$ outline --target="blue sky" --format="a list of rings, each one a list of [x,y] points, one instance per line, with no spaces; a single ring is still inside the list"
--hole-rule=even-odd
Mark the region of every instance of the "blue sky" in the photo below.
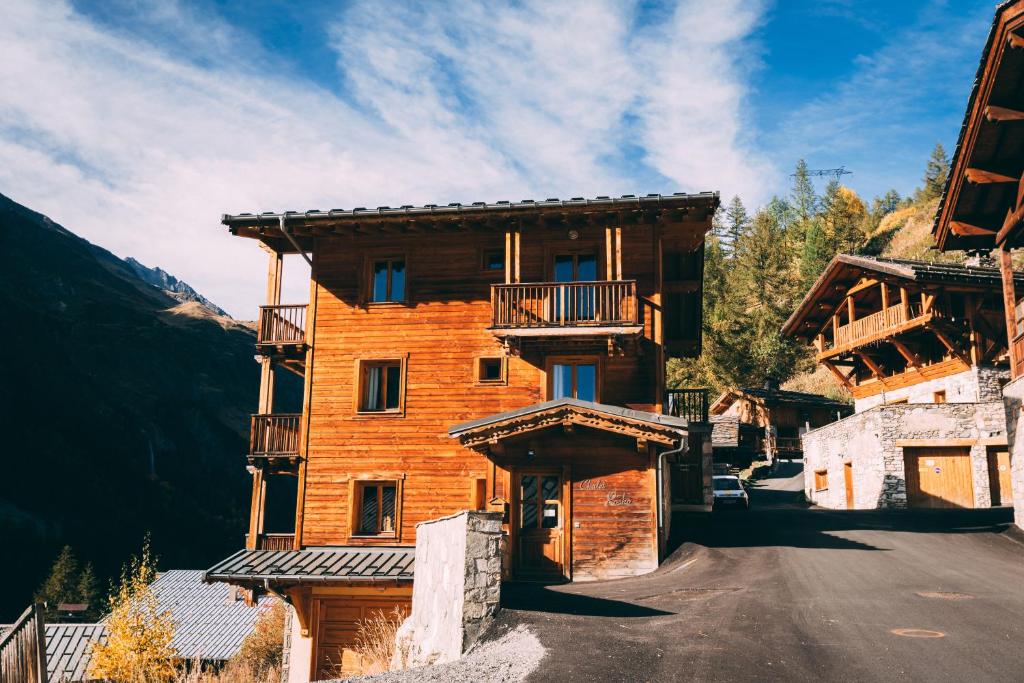
[[[322,3],[114,0],[98,2],[6,0],[0,8],[0,190],[114,252],[172,271],[238,317],[252,317],[261,291],[262,252],[218,228],[219,214],[254,211],[705,190],[740,195],[751,208],[787,191],[794,162],[805,157],[812,168],[846,167],[854,172],[843,180],[867,199],[890,188],[913,192],[935,141],[953,147],[994,8],[994,0],[816,0],[728,0],[408,3],[361,0]],[[305,274],[290,264],[285,286],[293,300],[306,295]]]

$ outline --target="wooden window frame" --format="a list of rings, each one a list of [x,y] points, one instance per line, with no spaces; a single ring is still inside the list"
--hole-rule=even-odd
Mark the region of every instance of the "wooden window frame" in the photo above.
[[[386,473],[359,474],[349,480],[349,506],[348,543],[356,545],[392,544],[400,540],[402,527],[405,474]],[[373,485],[381,486],[388,485],[395,485],[395,495],[394,532],[379,534],[365,534],[359,533],[360,517],[363,489]]]
[[[502,355],[478,356],[474,364],[474,384],[482,386],[497,386],[506,385],[508,377],[507,370],[507,357]],[[499,376],[497,379],[485,379],[483,376],[483,365],[485,361],[493,361],[494,359],[500,363]]]
[[[947,394],[946,390],[939,390],[934,392],[933,393],[933,402],[936,404],[944,404],[948,402],[947,398]]]
[[[404,417],[406,409],[408,353],[404,354],[388,354],[359,357],[355,359],[353,389],[353,411],[356,416],[363,418],[387,418]],[[374,410],[365,409],[362,402],[365,389],[367,371],[371,366],[398,364],[399,368],[399,401],[397,409]]]
[[[363,299],[366,306],[378,307],[385,306],[407,306],[410,302],[410,266],[407,254],[393,251],[384,251],[380,252],[370,252],[365,255],[364,272],[364,295]],[[405,280],[404,285],[404,297],[400,300],[373,301],[374,275],[374,263],[386,260],[389,264],[388,269],[388,294],[390,298],[391,282],[391,262],[402,261],[404,265]]]
[[[545,260],[544,269],[544,277],[546,282],[555,282],[555,260],[557,256],[572,256],[576,259],[583,255],[594,255],[597,260],[597,282],[612,281],[612,273],[608,271],[607,252],[602,235],[602,241],[580,239],[576,240],[565,240],[561,242],[554,242],[546,246],[544,256]]]
[[[814,488],[815,492],[821,492],[829,489],[829,474],[827,469],[814,470]],[[820,485],[824,482],[824,486]]]
[[[545,361],[545,400],[553,400],[553,367],[557,364],[568,364],[572,365],[587,364],[595,364],[595,392],[594,403],[601,403],[602,399],[603,369],[602,355],[569,355],[567,356],[548,356]],[[574,373],[574,385],[575,383],[575,371]]]
[[[503,279],[505,273],[506,263],[506,257],[504,245],[489,247],[484,247],[479,250],[479,264],[481,272],[488,274],[500,275]],[[501,267],[494,269],[488,267],[488,256],[491,254],[501,254]]]

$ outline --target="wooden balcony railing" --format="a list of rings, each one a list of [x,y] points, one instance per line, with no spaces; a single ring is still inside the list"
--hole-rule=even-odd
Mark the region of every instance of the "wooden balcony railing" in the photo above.
[[[275,305],[261,306],[258,327],[257,345],[297,345],[305,343],[305,320],[307,305]]]
[[[568,328],[636,325],[638,321],[636,282],[632,280],[606,281],[512,284],[492,285],[492,327],[502,329],[527,328]]]
[[[1015,378],[1024,375],[1024,333],[1019,333],[1011,342],[1010,354],[1012,377]]]
[[[42,603],[34,603],[22,614],[15,623],[0,633],[0,680],[4,683],[45,683],[47,679],[47,658],[44,616]]]
[[[299,452],[299,434],[300,414],[258,414],[251,417],[250,456],[263,457],[297,456]]]
[[[905,308],[899,304],[855,320],[849,324],[838,327],[832,345],[826,351],[853,346],[865,340],[879,337],[917,318],[924,318],[919,307],[912,306]]]
[[[255,549],[260,550],[269,550],[273,551],[292,550],[294,547],[294,533],[264,533],[257,536]],[[249,534],[245,534],[246,547],[248,547]]]
[[[704,388],[680,389],[667,390],[665,404],[663,408],[665,413],[675,417],[681,417],[693,422],[708,422],[709,406],[709,390]]]
[[[798,437],[775,437],[775,450],[778,452],[798,452],[802,451],[802,440]]]

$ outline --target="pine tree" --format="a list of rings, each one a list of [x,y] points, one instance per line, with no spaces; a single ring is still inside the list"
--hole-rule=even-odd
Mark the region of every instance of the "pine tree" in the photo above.
[[[733,197],[725,211],[723,245],[728,255],[732,256],[735,252],[736,245],[749,228],[749,215],[739,196]]]
[[[823,222],[819,219],[815,219],[810,222],[805,238],[800,266],[800,273],[803,292],[807,292],[836,253],[827,235]]]
[[[927,163],[923,181],[923,186],[920,192],[920,200],[930,200],[941,196],[950,170],[950,162],[941,143],[936,144]]]
[[[73,603],[77,601],[79,577],[78,572],[78,563],[70,546],[64,546],[51,568],[50,574],[38,590],[35,597],[36,600],[45,603],[45,615],[47,620],[53,620],[58,616],[57,607],[63,603]]]
[[[91,563],[86,563],[83,567],[79,576],[76,588],[77,598],[77,602],[86,605],[86,611],[85,618],[90,619],[94,617],[96,612],[98,597],[98,583]]]
[[[809,174],[808,168],[805,160],[801,158],[797,163],[793,178],[793,184],[789,206],[792,213],[792,233],[791,238],[799,250],[805,238],[806,232],[810,222],[817,213],[819,201]]]

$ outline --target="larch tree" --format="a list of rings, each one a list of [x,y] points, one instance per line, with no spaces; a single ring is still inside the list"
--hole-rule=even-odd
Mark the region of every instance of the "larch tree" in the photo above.
[[[737,243],[749,229],[750,217],[740,197],[736,195],[731,200],[724,213],[724,232],[722,240],[725,252],[730,256],[734,255]]]
[[[923,180],[923,185],[920,192],[920,199],[927,200],[937,198],[942,194],[950,169],[950,161],[941,142],[936,144],[927,163]]]

